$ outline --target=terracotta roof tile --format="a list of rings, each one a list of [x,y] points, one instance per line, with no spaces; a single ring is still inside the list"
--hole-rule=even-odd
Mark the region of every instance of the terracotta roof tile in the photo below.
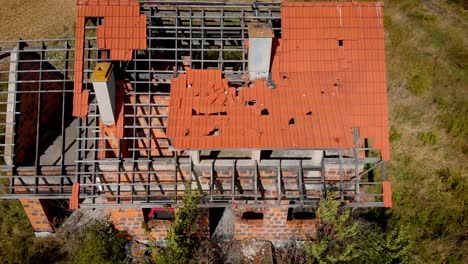
[[[353,148],[352,127],[359,127],[362,138],[373,138],[374,147],[381,149],[383,159],[389,160],[388,120],[382,3],[296,3],[288,2],[282,4],[282,39],[276,41],[271,75],[278,88],[270,89],[263,80],[258,80],[249,87],[243,87],[239,92],[237,97],[233,96],[226,100],[230,90],[219,70],[190,70],[172,80],[171,96],[168,125],[168,137],[173,139],[175,149],[228,149],[251,148],[261,149],[292,148]]]
[[[391,182],[387,181],[383,181],[382,184],[383,184],[383,188],[382,192],[383,196],[383,206],[389,208],[390,208],[393,206],[392,199],[392,195]]]
[[[138,49],[146,49],[146,15],[140,15],[140,6],[138,0],[77,0],[78,6],[76,32],[74,92],[75,97],[80,97],[83,87],[83,68],[85,22],[87,17],[104,17],[104,25],[98,25],[96,31],[98,48],[110,50],[110,60],[131,60],[133,50]],[[75,116],[84,117],[87,115],[87,105],[79,105],[85,110],[73,110]],[[74,107],[79,107],[75,104]]]

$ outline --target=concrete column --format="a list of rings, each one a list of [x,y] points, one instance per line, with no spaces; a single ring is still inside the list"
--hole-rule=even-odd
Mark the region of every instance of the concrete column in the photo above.
[[[194,165],[199,165],[200,163],[200,151],[194,150],[190,151],[188,151],[189,154]]]
[[[14,129],[16,106],[17,77],[18,62],[19,58],[18,48],[15,48],[10,54],[10,64],[8,89],[7,102],[7,108],[5,134],[5,142],[6,146],[4,148],[4,160],[7,165],[13,165],[14,146],[13,148],[14,140]]]
[[[111,126],[115,124],[115,95],[116,91],[115,80],[112,68],[112,64],[108,63],[99,63],[96,67],[90,79],[93,84],[94,89],[99,109],[101,119],[104,124],[108,126]]]
[[[250,77],[250,81],[260,78],[268,78],[269,76],[271,58],[272,48],[272,40],[274,37],[273,29],[269,24],[263,23],[250,23],[248,26],[249,40],[248,61],[248,65]]]
[[[252,160],[254,160],[258,162],[259,163],[261,159],[261,150],[252,150],[251,155]]]

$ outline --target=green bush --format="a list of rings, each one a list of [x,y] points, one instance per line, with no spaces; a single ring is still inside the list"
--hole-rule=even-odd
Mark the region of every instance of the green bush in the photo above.
[[[366,214],[361,215],[360,219],[351,214],[351,209],[342,207],[340,201],[335,199],[333,194],[328,194],[326,198],[320,202],[317,212],[317,239],[314,241],[309,241],[304,244],[304,248],[310,260],[314,263],[405,263],[409,261],[411,246],[412,244],[409,238],[407,227],[395,228],[387,230],[387,220],[392,211],[388,210],[375,208],[371,210]],[[383,227],[378,226],[383,223]]]
[[[438,140],[438,138],[436,134],[430,131],[428,132],[419,132],[417,136],[418,140],[422,142],[425,145],[433,145],[437,144]]]
[[[380,263],[384,264],[399,263],[408,263],[410,254],[411,243],[408,232],[405,228],[396,228],[392,230],[385,231],[377,229],[369,233],[367,237],[361,245],[360,252],[361,252],[358,263]]]
[[[125,252],[125,246],[127,242],[126,235],[122,232],[117,231],[106,221],[100,220],[83,230],[73,242],[81,242],[81,244],[74,245],[71,257],[71,263],[80,264],[87,264],[94,263],[98,264],[111,263],[125,263],[129,262]]]
[[[358,248],[359,244],[358,236],[360,232],[360,225],[355,221],[351,221],[351,210],[341,208],[341,202],[335,199],[334,193],[329,193],[320,203],[317,211],[316,228],[317,240],[304,243],[305,249],[309,256],[310,260],[314,263],[342,263],[349,262],[358,258],[359,254]]]
[[[200,240],[198,236],[199,230],[198,231],[197,221],[199,213],[198,204],[198,191],[192,191],[190,184],[187,184],[185,188],[184,196],[183,200],[184,206],[178,209],[175,215],[174,221],[168,231],[167,240],[167,247],[163,248],[155,248],[155,257],[154,259],[155,263],[165,263],[169,264],[180,263],[189,263],[196,260],[192,257],[197,250],[200,244]]]

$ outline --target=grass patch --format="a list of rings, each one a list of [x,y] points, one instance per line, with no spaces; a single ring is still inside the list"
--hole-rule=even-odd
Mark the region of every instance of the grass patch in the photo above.
[[[390,134],[389,138],[391,142],[395,142],[400,140],[402,136],[395,127],[392,126],[390,130]]]
[[[385,1],[385,15],[386,45],[391,117],[391,125],[390,138],[392,146],[392,159],[388,169],[388,174],[393,184],[394,207],[389,222],[393,226],[408,225],[411,239],[416,242],[412,251],[413,261],[420,263],[461,263],[468,258],[466,244],[456,244],[462,239],[464,230],[468,230],[468,222],[465,217],[468,213],[468,193],[460,191],[467,187],[468,154],[468,91],[467,54],[468,40],[465,31],[467,21],[465,13],[460,8],[445,1],[430,0],[426,1],[403,0],[401,1]],[[422,148],[422,144],[432,146],[430,149]]]
[[[442,122],[443,126],[449,135],[456,138],[468,139],[468,105],[466,102],[465,105],[460,107],[453,107],[453,112],[447,111],[442,117]]]
[[[418,140],[422,142],[425,145],[434,145],[438,143],[438,138],[436,134],[430,131],[428,132],[419,132],[417,136]]]
[[[432,79],[428,70],[422,69],[420,68],[423,66],[417,65],[415,68],[408,81],[408,89],[414,94],[419,94],[423,93],[427,91],[431,88],[432,84]]]

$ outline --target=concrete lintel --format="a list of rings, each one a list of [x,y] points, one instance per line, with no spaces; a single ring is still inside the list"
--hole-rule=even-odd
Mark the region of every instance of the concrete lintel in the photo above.
[[[199,165],[200,163],[200,151],[196,150],[192,150],[188,151],[188,152],[194,165]]]
[[[257,161],[259,164],[261,160],[261,150],[252,150],[251,152],[251,156],[252,160]]]

